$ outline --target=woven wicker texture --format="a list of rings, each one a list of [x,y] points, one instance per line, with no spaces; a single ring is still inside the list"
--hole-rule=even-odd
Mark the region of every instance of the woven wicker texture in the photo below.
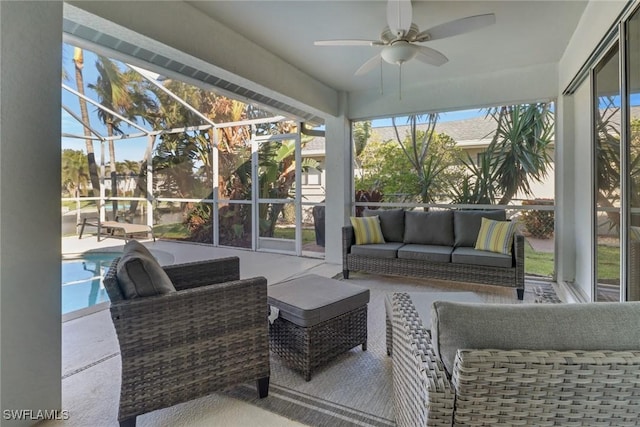
[[[313,370],[323,365],[337,356],[359,345],[363,345],[363,350],[366,350],[367,335],[367,304],[356,309],[309,327],[302,327],[280,317],[275,320],[270,326],[270,347],[273,352],[279,355],[288,366],[302,373],[308,382],[311,378]]]
[[[495,425],[530,426],[637,426],[640,418],[640,352],[528,351],[474,350],[459,350],[454,367],[453,382],[456,392],[455,424],[468,426]]]
[[[128,420],[138,415],[193,399],[249,381],[268,378],[270,373],[268,338],[267,282],[263,277],[227,282],[226,279],[239,277],[239,262],[236,258],[170,266],[165,269],[177,289],[175,293],[154,297],[112,301],[110,311],[119,342],[122,361],[122,376],[119,413],[119,421]],[[115,272],[117,259],[104,278],[106,288],[113,291],[118,288]]]
[[[394,409],[398,426],[433,426],[437,425],[474,426],[637,426],[640,415],[640,351],[586,351],[520,350],[458,350],[452,380],[448,379],[441,363],[434,352],[429,334],[424,328],[408,293],[393,293],[392,300]]]
[[[454,391],[446,375],[443,365],[433,351],[428,331],[424,328],[408,294],[404,293],[394,293],[392,298],[393,358],[393,376],[394,406],[397,425],[402,427],[429,426],[451,426],[454,403]]]
[[[343,271],[362,271],[379,274],[396,275],[487,284],[524,289],[524,236],[516,234],[514,239],[513,258],[513,268],[507,268],[455,263],[429,262],[430,261],[395,258],[381,258],[351,254],[351,246],[355,243],[353,235],[353,227],[347,226],[342,228],[343,242]]]

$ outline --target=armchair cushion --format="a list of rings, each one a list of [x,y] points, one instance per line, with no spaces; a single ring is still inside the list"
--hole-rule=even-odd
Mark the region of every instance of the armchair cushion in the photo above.
[[[557,351],[572,350],[594,351],[604,349],[621,351],[637,349],[640,341],[640,302],[614,303],[552,304],[478,304],[434,301],[431,312],[431,331],[435,351],[442,361],[448,373],[452,374],[457,351],[464,349],[538,350],[552,349]]]
[[[164,270],[146,247],[136,241],[132,240],[125,245],[125,250],[123,256],[119,259],[116,275],[123,297],[127,299],[160,295],[175,292],[175,288]]]

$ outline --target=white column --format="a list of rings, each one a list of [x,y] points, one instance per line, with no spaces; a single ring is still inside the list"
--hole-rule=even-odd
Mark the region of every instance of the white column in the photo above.
[[[12,421],[4,419],[4,410],[28,410],[61,409],[61,209],[60,203],[61,151],[61,56],[63,3],[59,1],[43,2],[14,2],[0,1],[0,294],[0,414],[2,426],[25,426],[34,424],[33,420]]]
[[[556,126],[555,157],[555,204],[556,208],[555,215],[555,247],[556,281],[561,282],[567,282],[571,283],[575,281],[575,266],[576,258],[574,218],[575,206],[574,202],[575,192],[574,180],[575,176],[574,135],[574,113],[572,96],[559,96],[556,106]]]
[[[326,178],[325,248],[325,258],[328,263],[342,264],[342,227],[347,223],[351,211],[352,193],[351,140],[351,127],[346,115],[348,101],[346,93],[340,93],[339,100],[339,116],[326,119],[325,126],[326,156],[325,174]]]

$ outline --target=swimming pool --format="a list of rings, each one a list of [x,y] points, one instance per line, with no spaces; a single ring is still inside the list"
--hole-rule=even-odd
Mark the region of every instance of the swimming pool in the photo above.
[[[62,314],[64,314],[92,306],[100,303],[110,301],[102,283],[102,278],[115,258],[123,254],[119,252],[91,252],[76,256],[71,259],[63,259],[62,264]]]

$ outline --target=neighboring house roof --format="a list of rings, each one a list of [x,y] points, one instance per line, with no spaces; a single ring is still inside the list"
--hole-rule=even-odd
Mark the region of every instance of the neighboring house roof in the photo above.
[[[468,149],[473,148],[485,147],[489,144],[496,129],[496,123],[493,118],[482,115],[478,117],[459,120],[437,122],[435,129],[437,134],[443,133],[455,140],[458,145]],[[316,155],[325,153],[325,138],[315,137],[302,148],[303,155],[307,156]],[[393,126],[372,128],[372,134],[383,141],[396,140],[395,130]],[[398,122],[398,130],[402,138],[405,135],[409,128],[405,123]],[[426,125],[418,125],[418,129],[422,130],[426,129]],[[638,115],[640,115],[640,107],[635,107],[639,110]]]
[[[496,130],[496,122],[491,118],[486,118],[483,116],[479,117],[460,120],[437,122],[435,129],[436,133],[444,133],[459,143],[465,141],[477,141],[485,139],[490,136]],[[383,141],[391,139],[396,140],[395,130],[393,126],[373,128],[373,130]],[[400,135],[402,138],[409,128],[405,124],[397,123]],[[426,129],[426,125],[419,125],[418,129],[422,130]]]
[[[325,155],[325,137],[315,137],[308,141],[302,148],[301,153],[305,156],[309,157],[315,155]]]

